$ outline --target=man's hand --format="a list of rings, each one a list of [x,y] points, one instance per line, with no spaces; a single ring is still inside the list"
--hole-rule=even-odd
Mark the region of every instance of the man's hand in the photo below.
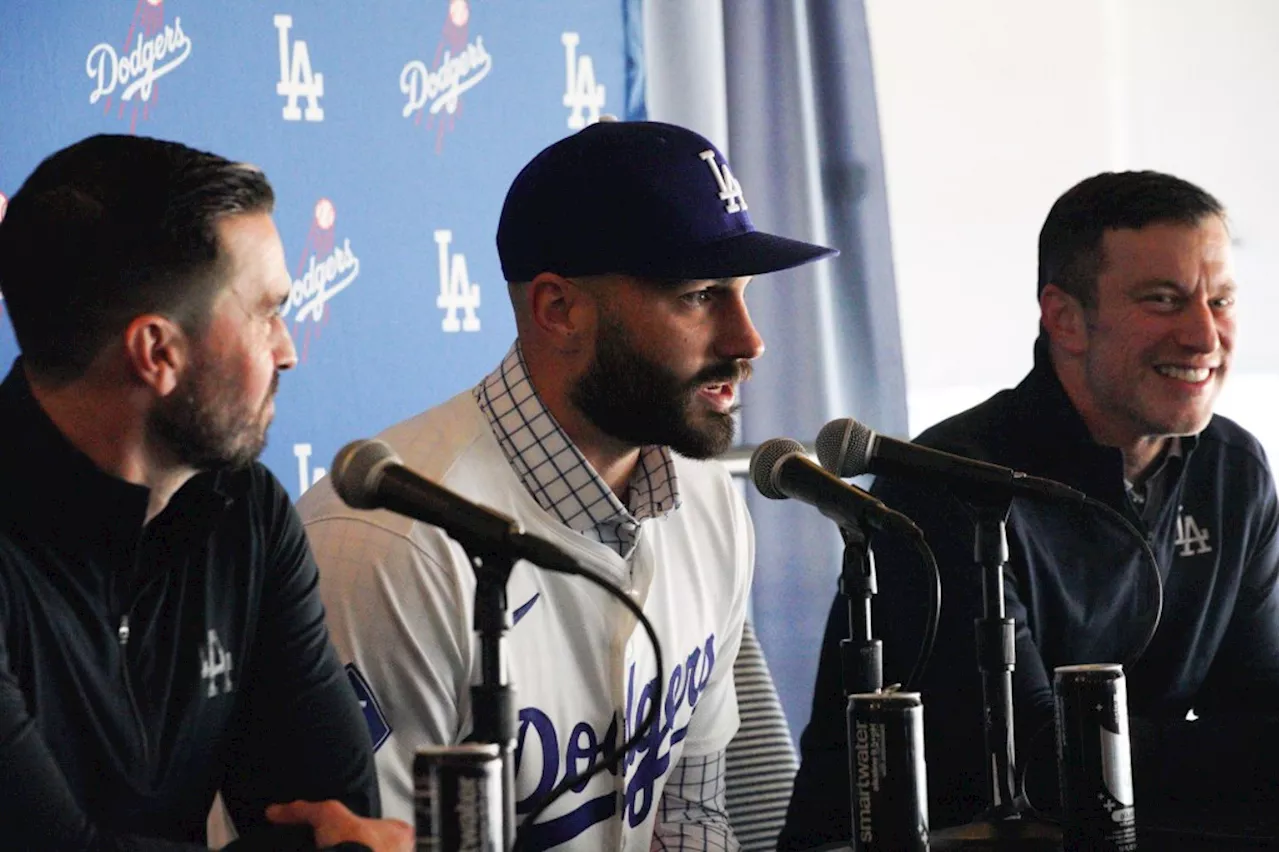
[[[316,846],[322,848],[336,845],[343,842],[360,842],[375,852],[412,852],[414,840],[412,827],[400,820],[383,820],[358,817],[339,801],[330,800],[321,802],[297,801],[269,806],[266,811],[267,818],[273,823],[293,825],[306,824],[313,828]]]

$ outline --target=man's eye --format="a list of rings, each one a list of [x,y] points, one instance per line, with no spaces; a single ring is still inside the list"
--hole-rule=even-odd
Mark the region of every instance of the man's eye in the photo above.
[[[703,289],[690,292],[683,295],[682,298],[689,303],[695,305],[700,304],[704,304],[712,300],[714,293],[711,289]]]

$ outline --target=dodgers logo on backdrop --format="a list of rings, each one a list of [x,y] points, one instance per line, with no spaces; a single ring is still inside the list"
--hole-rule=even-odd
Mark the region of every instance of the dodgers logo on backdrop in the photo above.
[[[192,50],[192,41],[183,30],[180,17],[175,16],[171,25],[165,22],[163,0],[139,0],[121,48],[104,41],[91,48],[86,59],[85,70],[93,86],[89,96],[90,105],[104,100],[104,114],[111,112],[112,98],[118,94],[118,117],[124,117],[126,101],[131,104],[130,133],[135,132],[139,116],[146,120],[156,102],[156,81],[175,70],[189,58]]]
[[[605,104],[605,85],[596,83],[592,57],[585,53],[577,54],[580,37],[577,32],[563,32],[560,38],[565,51],[566,81],[563,105],[571,110],[567,120],[568,128],[576,130],[598,121]]]
[[[712,173],[719,190],[718,197],[725,202],[726,212],[733,213],[748,209],[742,189],[740,184],[732,174],[727,163],[718,163],[714,150],[709,149],[700,153],[699,157],[706,162]]]
[[[311,466],[310,461],[313,451],[312,445],[308,443],[295,443],[292,448],[297,461],[297,468],[299,479],[299,497],[326,475],[325,468]]]
[[[424,125],[436,133],[436,153],[442,151],[444,134],[452,130],[462,105],[461,96],[485,78],[492,68],[492,58],[485,48],[482,37],[469,38],[470,6],[467,0],[449,0],[446,18],[431,64],[419,59],[412,60],[403,67],[399,81],[400,89],[407,99],[402,111],[404,118],[412,116],[415,125]]]
[[[300,39],[293,40],[291,53],[289,32],[294,23],[291,15],[277,13],[272,20],[278,33],[280,70],[280,79],[276,86],[277,94],[287,98],[282,113],[285,121],[298,121],[304,118],[310,122],[323,121],[324,113],[318,101],[324,94],[323,74],[313,72],[307,41]],[[299,108],[298,100],[304,96],[308,102],[305,113]]]
[[[660,701],[657,726],[624,757],[626,780],[620,811],[613,791],[586,800],[566,814],[530,827],[529,847],[543,850],[568,841],[596,824],[616,815],[632,829],[644,824],[657,804],[659,783],[672,767],[672,751],[684,740],[692,716],[711,678],[716,660],[714,633],[674,666],[666,682],[666,696],[657,693],[657,678],[639,685],[634,662],[628,669],[621,729],[616,712],[605,731],[599,731],[588,721],[579,721],[567,732],[558,729],[550,714],[536,706],[520,709],[515,756],[518,777],[525,760],[541,760],[535,789],[516,803],[516,813],[527,814],[552,788],[570,774],[585,770],[596,760],[616,753],[619,745],[635,731],[656,701]]]
[[[437,298],[437,307],[445,312],[441,326],[443,331],[450,333],[461,331],[472,332],[479,331],[482,325],[475,312],[480,305],[480,286],[470,280],[464,256],[460,253],[450,253],[449,247],[452,240],[452,230],[443,229],[434,231],[434,238],[438,248],[440,292]],[[459,321],[458,313],[461,309],[465,314]]]
[[[299,362],[305,363],[311,341],[318,338],[329,317],[328,303],[357,279],[360,271],[360,259],[353,251],[349,238],[345,238],[338,245],[335,235],[336,208],[328,198],[322,198],[316,203],[306,245],[296,268],[288,299],[280,312],[287,321],[292,314],[292,333],[296,342],[301,331],[302,342],[299,348]]]

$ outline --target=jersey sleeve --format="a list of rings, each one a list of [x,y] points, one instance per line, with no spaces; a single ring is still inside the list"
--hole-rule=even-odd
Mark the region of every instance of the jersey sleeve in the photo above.
[[[383,513],[371,513],[366,517],[329,517],[308,521],[307,532],[321,567],[321,593],[327,608],[330,633],[358,696],[373,743],[385,816],[412,820],[412,760],[419,746],[459,743],[469,733],[472,644],[473,581],[463,553],[434,530],[417,530],[418,539],[378,521]]]

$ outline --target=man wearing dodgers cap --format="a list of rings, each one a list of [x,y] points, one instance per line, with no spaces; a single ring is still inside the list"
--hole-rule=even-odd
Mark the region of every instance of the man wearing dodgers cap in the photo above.
[[[739,386],[764,348],[743,300],[751,276],[810,262],[835,251],[754,230],[742,188],[714,144],[687,129],[654,122],[601,122],[544,149],[513,180],[498,224],[497,245],[517,321],[517,340],[499,367],[476,387],[381,434],[411,468],[476,502],[498,509],[629,594],[658,630],[664,659],[660,682],[649,643],[623,605],[587,582],[518,563],[507,585],[512,617],[510,673],[518,709],[516,808],[522,822],[553,786],[619,747],[658,701],[658,730],[627,755],[620,770],[602,772],[559,799],[525,829],[530,849],[737,849],[724,812],[724,750],[739,725],[731,671],[743,627],[753,563],[753,536],[744,504],[721,465],[705,461],[730,447]],[[307,493],[300,505],[318,561],[332,636],[369,708],[385,812],[408,819],[412,804],[411,764],[416,747],[463,742],[472,730],[469,689],[479,656],[471,626],[475,579],[464,552],[435,528],[387,513],[360,513],[344,507],[326,480]]]

